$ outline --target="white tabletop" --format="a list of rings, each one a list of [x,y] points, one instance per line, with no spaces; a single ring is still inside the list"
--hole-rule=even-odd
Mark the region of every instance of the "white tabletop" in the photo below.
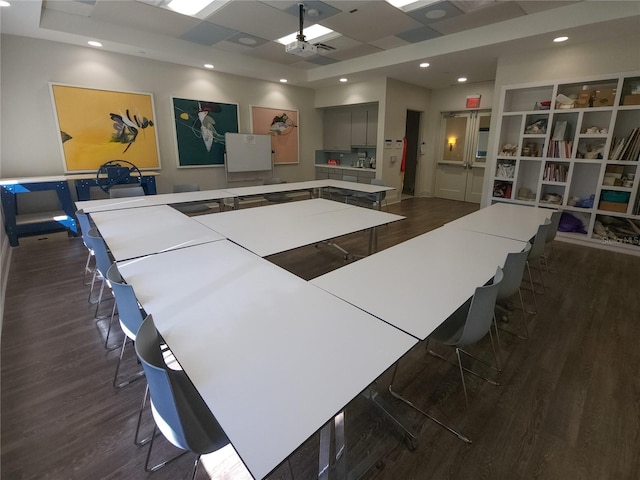
[[[123,260],[223,239],[224,237],[172,208],[165,205],[148,207],[96,212],[89,214],[92,218],[116,260]]]
[[[351,190],[360,192],[365,193],[379,193],[392,190],[396,188],[382,185],[376,185],[356,182],[352,182],[330,179],[322,181],[325,182],[324,187],[332,187]]]
[[[227,188],[226,190],[237,197],[259,195],[270,193],[278,193],[290,191],[309,190],[325,186],[324,181],[317,180],[297,182],[274,184]]]
[[[323,199],[312,199],[282,204],[197,216],[194,219],[254,253],[262,257],[309,245],[359,231],[389,223],[406,218],[401,216]]]
[[[419,236],[314,279],[312,283],[416,337],[423,340],[468,299],[474,294],[475,288],[484,284],[493,277],[498,266],[503,266],[508,253],[521,251],[527,243],[460,229],[443,227]],[[381,278],[388,279],[383,288],[377,288]]]
[[[131,208],[184,203],[192,202],[215,201],[226,198],[231,198],[235,195],[225,190],[208,190],[202,191],[185,192],[120,198],[79,201],[75,203],[77,209],[82,210],[87,213]]]
[[[554,210],[506,203],[496,203],[460,218],[447,224],[445,226],[460,228],[516,240],[528,241],[536,235],[539,226],[549,219]]]
[[[160,332],[224,430],[236,450],[254,477],[263,478],[416,343],[415,339],[230,242],[224,240],[142,258],[119,264],[120,271],[148,313],[152,314]]]

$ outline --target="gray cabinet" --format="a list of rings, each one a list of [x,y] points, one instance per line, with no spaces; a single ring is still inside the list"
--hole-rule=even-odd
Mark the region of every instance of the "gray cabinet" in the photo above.
[[[331,108],[324,111],[323,146],[325,150],[338,151],[342,150],[347,151],[351,151],[351,110],[340,108]]]
[[[324,116],[323,149],[328,150],[351,150],[351,146],[376,146],[377,138],[377,130],[378,108],[378,104],[367,104],[350,107],[338,107],[325,109]]]
[[[353,108],[351,118],[351,145],[356,146],[376,146],[377,136],[377,129],[378,109],[377,105],[364,105]]]

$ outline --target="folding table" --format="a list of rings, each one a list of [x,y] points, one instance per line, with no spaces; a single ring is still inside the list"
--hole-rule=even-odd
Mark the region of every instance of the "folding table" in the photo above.
[[[118,263],[119,270],[128,283],[132,285],[138,299],[148,313],[152,314],[158,330],[226,433],[237,452],[254,477],[263,478],[276,467],[414,345],[416,339],[236,245],[226,239]]]
[[[166,205],[97,212],[91,213],[90,215],[104,239],[116,261],[129,259],[223,239],[223,236],[202,225],[191,218]]]
[[[401,216],[324,199],[311,199],[282,204],[197,216],[195,220],[262,257],[313,244],[363,230],[371,229],[369,247],[370,254],[375,251],[377,234],[375,227],[406,218]]]
[[[507,203],[496,203],[446,224],[446,226],[460,228],[502,237],[524,241],[528,241],[536,235],[539,226],[549,219],[554,210]]]

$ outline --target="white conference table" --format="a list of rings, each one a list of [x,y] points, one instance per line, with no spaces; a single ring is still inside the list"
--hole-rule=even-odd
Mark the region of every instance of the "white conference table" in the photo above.
[[[376,248],[376,234],[375,227],[400,220],[406,217],[323,199],[312,199],[293,202],[198,216],[193,219],[262,257],[313,244],[363,230],[371,229],[369,248],[371,254]]]
[[[496,203],[446,224],[447,227],[454,227],[488,234],[501,237],[525,241],[531,240],[536,234],[539,226],[549,219],[554,210],[506,203]]]
[[[79,201],[75,203],[77,209],[82,210],[87,213],[143,207],[195,202],[217,201],[222,208],[222,202],[227,198],[233,197],[233,194],[225,190],[206,190],[202,191],[185,192],[120,198]]]
[[[157,328],[222,427],[242,460],[256,479],[267,475],[415,344],[416,339],[226,240],[222,240],[119,263],[119,270],[147,312],[153,315]]]
[[[96,212],[90,214],[100,233],[104,239],[116,261],[129,259],[224,239],[222,235],[196,222],[191,218],[166,205]]]
[[[310,196],[313,197],[313,191],[317,190],[321,197],[323,188],[332,187],[349,189],[363,193],[378,194],[395,188],[391,187],[328,179],[266,185],[260,185],[190,192],[186,192],[108,199],[100,199],[75,202],[76,208],[86,213],[151,206],[194,202],[217,201],[222,208],[225,199],[230,198],[234,200],[234,208],[239,209],[239,198],[257,196],[272,193],[277,193],[306,190],[310,192]]]
[[[498,266],[503,266],[508,253],[521,251],[527,243],[472,231],[444,226],[389,248],[311,280],[313,284],[325,290],[421,340],[425,339],[444,321],[473,295],[476,287],[483,285],[493,277]],[[371,289],[383,277],[389,280],[382,288]]]

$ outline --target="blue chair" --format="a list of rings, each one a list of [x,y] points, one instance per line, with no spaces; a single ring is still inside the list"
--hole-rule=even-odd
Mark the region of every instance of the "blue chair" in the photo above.
[[[136,352],[146,375],[151,401],[152,412],[156,425],[150,441],[145,466],[147,472],[156,471],[189,451],[197,455],[191,478],[195,478],[201,455],[212,453],[229,444],[229,440],[207,406],[183,371],[170,369],[165,362],[161,348],[163,343],[150,314],[143,322],[138,332],[135,344]],[[175,446],[185,451],[150,468],[150,460],[157,429],[159,429],[165,438]]]
[[[83,282],[88,286],[87,275],[93,274],[93,270],[90,266],[91,261],[94,256],[93,250],[89,246],[89,242],[87,238],[87,233],[91,230],[92,226],[88,215],[82,210],[78,210],[75,214],[79,224],[84,245],[88,250],[88,254],[84,272]]]
[[[108,269],[106,277],[111,287],[117,307],[120,325],[124,335],[119,358],[117,363],[112,385],[116,388],[121,388],[140,378],[143,374],[142,370],[129,379],[118,383],[118,376],[121,364],[127,344],[130,341],[135,342],[138,330],[144,319],[146,314],[139,304],[136,297],[132,286],[125,283],[118,270],[117,264],[114,262]],[[111,328],[111,323],[106,337],[108,338]]]
[[[102,279],[102,281],[98,297],[96,301],[95,318],[99,319],[98,313],[101,303],[105,287],[108,286],[107,276],[107,272],[112,262],[105,242],[99,233],[96,227],[92,227],[87,234],[87,239],[89,243],[89,246],[94,253],[96,264],[94,270],[92,282],[89,294],[89,302],[91,303],[95,281],[99,274]]]

